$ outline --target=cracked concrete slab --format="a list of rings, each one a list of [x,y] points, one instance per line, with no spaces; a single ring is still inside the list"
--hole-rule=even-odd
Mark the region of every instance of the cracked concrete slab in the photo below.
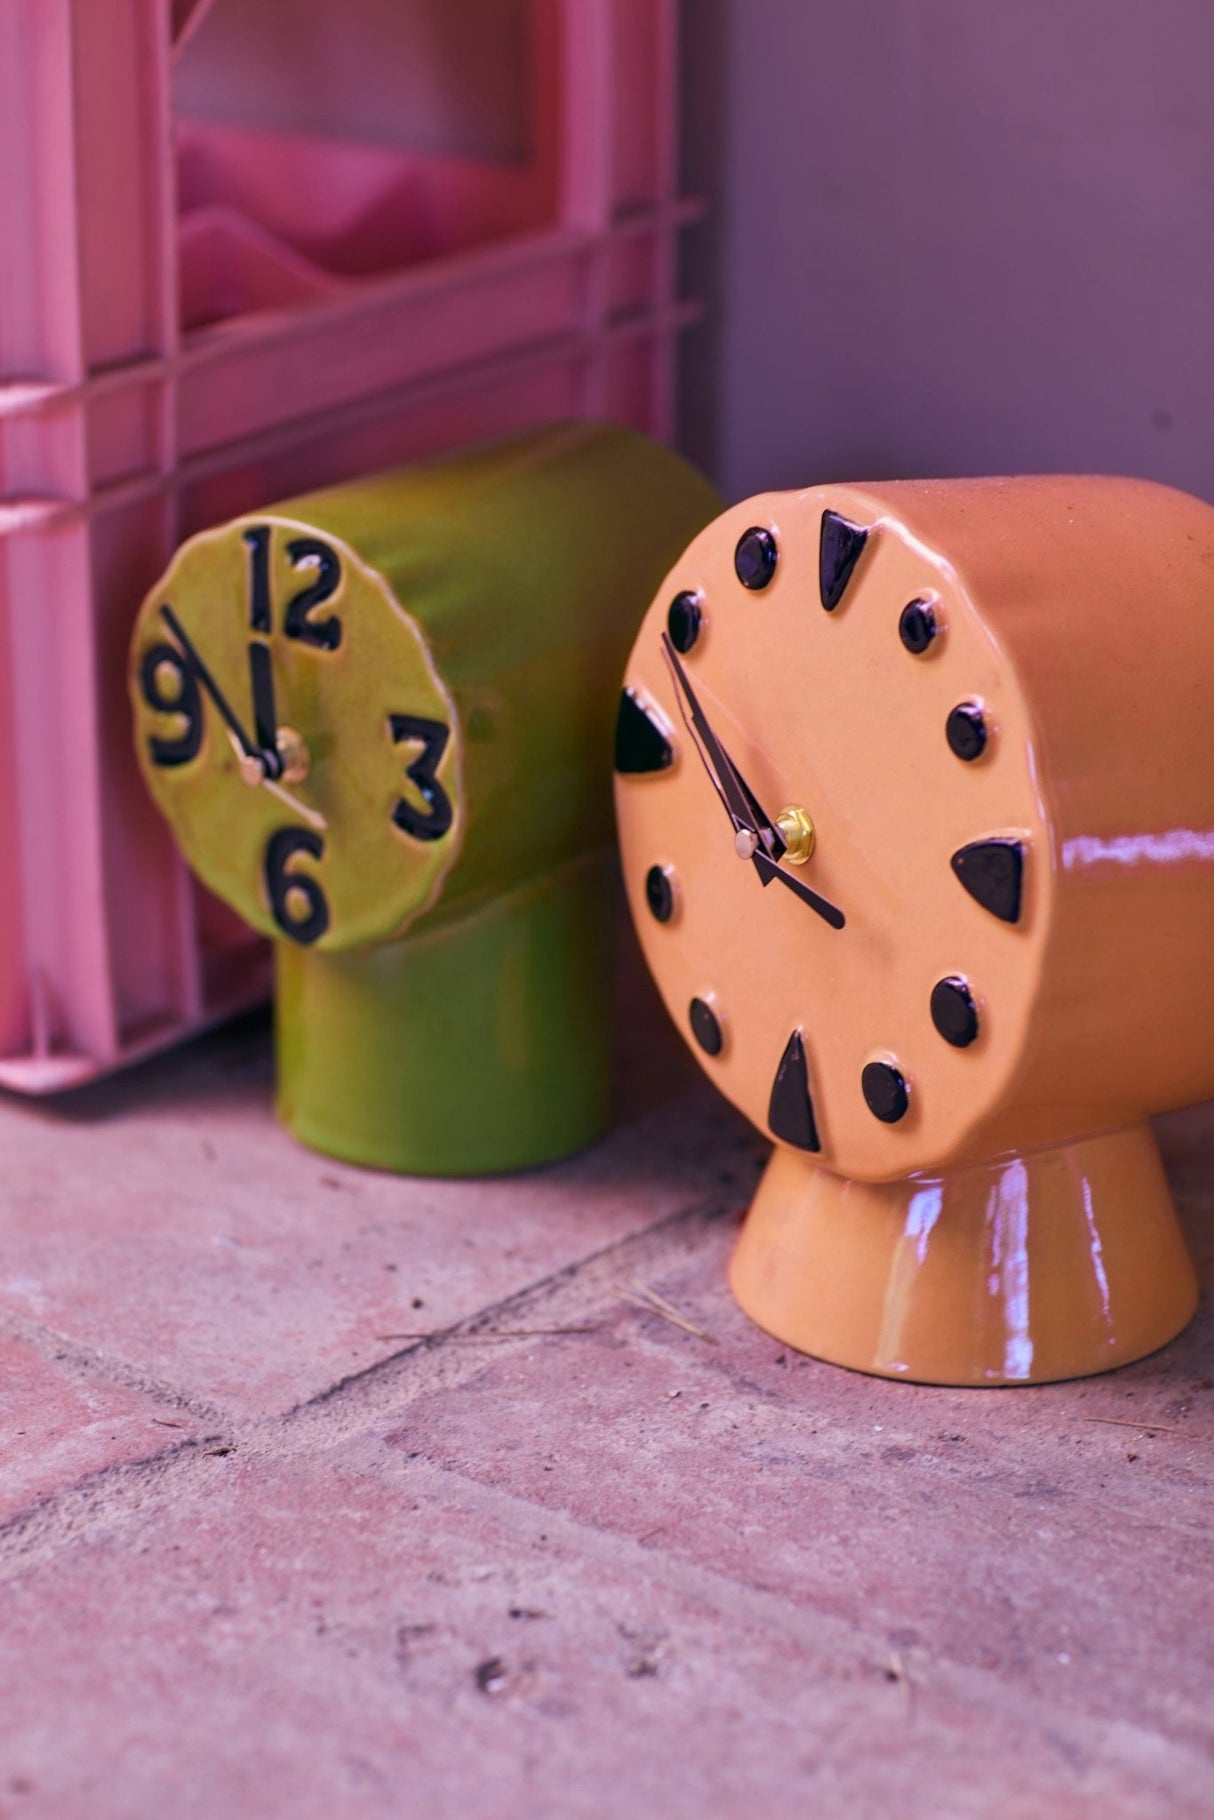
[[[0,1142],[6,1163],[0,1235],[0,1322],[49,1328],[66,1344],[106,1359],[126,1380],[170,1388],[193,1403],[253,1415],[290,1408],[397,1348],[400,1335],[440,1329],[681,1209],[723,1182],[735,1184],[740,1205],[754,1180],[761,1148],[743,1122],[704,1092],[680,1042],[653,1017],[648,983],[629,973],[624,1013],[620,1121],[608,1138],[579,1157],[522,1175],[465,1182],[410,1180],[349,1167],[305,1150],[279,1126],[272,1115],[272,1068],[267,1026],[257,1019],[51,1105],[0,1098]]]
[[[272,1124],[265,1026],[252,1021],[94,1093],[73,1115],[0,1104],[17,1190],[0,1209],[5,1511],[0,1540],[0,1813],[4,1820],[220,1820],[273,1813],[466,1820],[593,1816],[951,1820],[1140,1820],[1211,1815],[1210,1502],[1214,1327],[1208,1299],[1176,1345],[1112,1377],[1034,1390],[959,1392],[872,1381],[797,1357],[751,1327],[728,1298],[723,1267],[763,1149],[694,1076],[653,1009],[642,1001],[620,1127],[606,1146],[554,1169],[496,1184],[411,1184],[334,1168],[297,1150]],[[1208,1287],[1214,1272],[1214,1110],[1204,1108],[1161,1122],[1165,1158]],[[403,1233],[422,1308],[382,1281]]]

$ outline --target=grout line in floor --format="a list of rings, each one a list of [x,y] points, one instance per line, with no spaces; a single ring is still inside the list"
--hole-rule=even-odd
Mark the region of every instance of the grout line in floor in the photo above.
[[[348,1377],[296,1408],[244,1420],[190,1399],[84,1347],[60,1344],[48,1329],[38,1329],[48,1356],[67,1358],[83,1374],[91,1370],[111,1382],[148,1393],[168,1406],[195,1415],[208,1429],[132,1461],[117,1462],[52,1493],[0,1525],[0,1582],[16,1576],[85,1534],[94,1535],[148,1511],[199,1476],[216,1470],[208,1463],[238,1450],[243,1458],[298,1458],[351,1442],[379,1420],[403,1409],[414,1396],[455,1384],[482,1366],[458,1340],[482,1327],[540,1309],[577,1310],[601,1303],[605,1279],[624,1268],[654,1269],[660,1261],[693,1249],[696,1238],[719,1223],[726,1209],[720,1202],[699,1201],[480,1310],[431,1339],[417,1342]],[[19,1321],[5,1328],[24,1340]],[[529,1344],[525,1336],[505,1346]]]

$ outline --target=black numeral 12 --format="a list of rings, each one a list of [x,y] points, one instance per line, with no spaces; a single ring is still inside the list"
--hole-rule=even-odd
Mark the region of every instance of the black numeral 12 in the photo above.
[[[286,605],[282,630],[287,637],[314,648],[332,652],[340,646],[343,633],[342,621],[334,614],[313,617],[315,611],[331,600],[342,582],[341,561],[331,546],[316,537],[292,538],[286,545],[287,556],[295,570],[315,569],[316,579],[293,595]],[[242,538],[249,552],[249,625],[252,632],[270,636],[273,630],[270,566],[271,526],[261,525],[245,530]]]

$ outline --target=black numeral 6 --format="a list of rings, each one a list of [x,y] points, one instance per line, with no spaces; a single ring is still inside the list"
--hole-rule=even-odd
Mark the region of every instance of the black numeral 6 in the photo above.
[[[276,923],[285,936],[302,945],[311,945],[320,939],[329,927],[330,915],[327,902],[319,882],[305,873],[288,870],[290,862],[299,854],[319,861],[324,855],[324,842],[320,835],[310,830],[293,827],[276,831],[269,839],[265,851],[263,873],[270,908]]]

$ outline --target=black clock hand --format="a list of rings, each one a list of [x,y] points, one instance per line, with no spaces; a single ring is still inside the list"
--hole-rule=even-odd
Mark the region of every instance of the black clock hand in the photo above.
[[[698,734],[712,756],[721,782],[697,740],[697,749],[734,823],[738,857],[750,858],[764,886],[777,876],[834,927],[841,928],[846,921],[842,913],[821,896],[786,873],[776,864],[786,851],[786,845],[772,821],[739,772],[730,755],[712,731],[668,636],[662,635],[666,658],[677,686],[686,693]],[[752,837],[744,846],[745,836]]]
[[[765,887],[774,877],[796,894],[834,928],[841,929],[846,925],[845,914],[785,869],[775,864],[764,853],[756,852],[751,859]]]
[[[757,833],[739,819],[727,798],[711,761],[684,705],[682,694],[676,689],[676,703],[681,717],[691,737],[692,744],[727,815],[736,833],[745,832],[757,840]]]
[[[746,826],[746,831],[753,834],[758,844],[766,849],[772,858],[778,860],[786,850],[785,844],[776,826],[752,792],[727,750],[718,739],[717,747],[720,757],[748,806],[750,812]]]
[[[250,676],[258,754],[264,765],[267,777],[278,778],[282,771],[282,761],[278,751],[278,726],[276,714],[271,650],[268,644],[255,640],[249,643]]]
[[[680,713],[694,732],[696,748],[733,823],[736,835],[748,834],[761,841],[766,834],[774,846],[766,852],[754,847],[748,856],[739,844],[739,856],[750,857],[764,887],[776,877],[833,927],[840,930],[847,923],[843,912],[776,863],[786,850],[784,842],[711,729],[667,634],[662,635],[663,649],[676,684]],[[681,695],[686,694],[691,720],[683,708]]]
[[[171,606],[166,603],[160,607],[161,616],[172,633],[198,681],[206,689],[245,757],[260,760],[262,755],[257,747],[250,740],[198,651],[184,629]]]
[[[274,780],[282,774],[282,763],[278,753],[259,748],[251,742],[201,656],[170,606],[162,603],[160,611],[190,668],[200,684],[207,690],[226,725],[242,761],[256,767],[259,774],[246,775],[246,781],[260,783],[295,813],[317,828],[323,829],[328,825],[321,813],[300,802]],[[271,757],[277,769],[270,770]]]
[[[778,860],[785,851],[785,843],[711,728],[668,634],[662,633],[663,652],[675,683],[681,712],[685,721],[681,697],[686,696],[694,733],[698,736],[697,749],[717,788],[738,833],[748,833],[757,837],[773,859]]]

